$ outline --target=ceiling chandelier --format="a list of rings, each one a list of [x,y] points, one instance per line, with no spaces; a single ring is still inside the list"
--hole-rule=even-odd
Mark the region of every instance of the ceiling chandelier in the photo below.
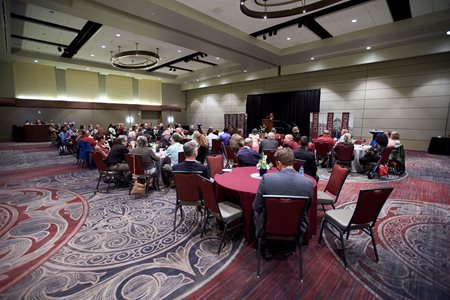
[[[138,43],[136,43],[136,50],[128,51],[121,52],[121,48],[119,45],[117,54],[113,55],[113,51],[111,51],[111,56],[110,61],[112,66],[122,69],[129,70],[145,70],[149,69],[154,66],[159,62],[160,58],[158,54],[158,47],[156,53],[150,51],[138,50]]]
[[[311,4],[306,4],[306,0],[240,0],[240,6],[241,12],[250,17],[255,18],[267,19],[270,18],[279,18],[292,16],[311,12],[342,1],[343,0],[310,0]]]

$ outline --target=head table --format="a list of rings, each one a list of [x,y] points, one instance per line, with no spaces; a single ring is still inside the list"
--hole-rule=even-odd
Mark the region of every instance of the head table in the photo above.
[[[231,173],[216,174],[214,178],[217,185],[217,190],[218,200],[222,201],[226,200],[240,204],[243,210],[244,236],[247,242],[252,242],[255,238],[255,229],[253,219],[253,213],[252,204],[259,186],[260,179],[254,178],[254,173],[259,173],[255,166],[245,167],[233,168]],[[314,178],[305,174],[304,176],[313,182],[314,186],[313,199],[308,213],[309,223],[308,229],[303,239],[306,244],[314,233],[316,235],[317,225],[317,184]],[[272,168],[268,173],[277,172],[276,168]],[[298,176],[303,176],[299,174]]]

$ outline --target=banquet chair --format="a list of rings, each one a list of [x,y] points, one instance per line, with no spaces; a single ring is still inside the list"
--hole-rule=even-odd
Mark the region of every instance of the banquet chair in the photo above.
[[[92,163],[91,162],[91,153],[93,152],[93,148],[89,142],[83,141],[82,142],[81,140],[77,142],[76,152],[77,158],[77,165],[81,166],[82,168],[86,166],[90,168],[91,168]]]
[[[125,154],[125,159],[129,167],[130,173],[131,171],[133,181],[133,185],[137,181],[144,181],[145,185],[145,193],[147,196],[149,186],[153,178],[153,186],[155,190],[159,190],[158,183],[158,172],[154,172],[153,174],[146,174],[143,164],[142,157],[141,155]],[[129,191],[129,195],[131,193],[133,186],[131,186]]]
[[[368,165],[372,167],[369,170],[369,174],[372,170],[373,173],[376,173],[377,168],[381,165],[383,166],[387,166],[389,161],[389,158],[393,149],[392,147],[385,147],[382,152],[381,156],[379,160],[375,162],[368,162],[364,165]]]
[[[217,155],[222,154],[222,143],[220,139],[212,139],[212,143],[211,152],[212,155],[217,154]]]
[[[268,163],[272,163],[273,166],[276,166],[276,163],[274,155],[275,155],[276,150],[263,150],[264,155],[267,155],[267,161]]]
[[[350,231],[359,229],[368,234],[371,238],[376,259],[376,262],[379,262],[379,258],[374,237],[373,230],[374,227],[380,212],[384,204],[393,190],[393,187],[389,187],[385,188],[381,188],[360,190],[355,209],[346,208],[327,211],[322,221],[318,244],[322,242],[324,228],[328,230],[335,236],[340,239],[342,251],[342,256],[345,268],[348,266],[345,251],[344,235],[346,234],[346,239],[348,240],[350,233]],[[338,233],[337,235],[334,230],[330,230],[332,226]]]
[[[196,206],[200,208],[200,210],[204,208],[204,204],[203,199],[201,195],[199,184],[199,178],[198,173],[200,175],[203,173],[200,171],[193,171],[189,172],[185,171],[172,171],[174,179],[176,192],[176,201],[174,219],[174,232],[176,229],[176,218],[178,209],[180,209],[180,225],[183,220],[183,206]]]
[[[200,188],[206,209],[206,216],[204,220],[201,236],[202,238],[205,231],[209,216],[211,215],[224,226],[222,235],[218,250],[216,255],[220,255],[221,249],[225,245],[224,240],[226,232],[238,227],[242,227],[243,223],[243,213],[242,208],[238,205],[234,203],[226,201],[218,202],[216,196],[215,192],[214,183],[207,179],[199,175],[198,175],[200,183]],[[228,227],[236,221],[240,220],[240,222],[231,227]]]
[[[239,148],[232,147],[228,146],[225,146],[225,153],[227,160],[227,166],[229,166],[229,168],[233,168],[233,167],[237,166],[238,162],[237,155],[236,155],[239,149]]]
[[[110,187],[110,183],[115,181],[117,183],[122,175],[120,171],[112,171],[108,170],[102,158],[102,157],[101,153],[95,152],[92,153],[92,155],[95,163],[99,172],[99,177],[96,189],[98,190],[101,179],[103,178],[108,184],[107,188],[106,193],[108,193]]]
[[[265,218],[265,232],[258,235],[257,254],[257,276],[259,279],[260,271],[260,267],[261,245],[263,240],[286,240],[293,241],[296,243],[298,250],[299,276],[301,281],[303,281],[303,268],[301,246],[302,240],[300,228],[300,223],[303,212],[307,208],[306,205],[309,198],[301,196],[268,195],[264,195],[266,215]]]
[[[327,142],[316,142],[314,145],[316,152],[316,159],[318,164],[319,162],[319,160],[322,159],[322,165],[327,162],[331,150],[333,145]]]
[[[303,166],[306,161],[304,160],[299,159],[295,159],[294,162],[293,168],[298,172],[299,172],[301,166]]]
[[[210,176],[212,178],[223,169],[224,165],[224,159],[223,155],[212,155],[206,157],[206,160]]]
[[[317,203],[321,205],[323,210],[325,211],[325,205],[331,205],[335,209],[334,205],[337,201],[339,197],[341,189],[344,184],[347,177],[350,172],[350,170],[339,165],[335,164],[332,169],[331,174],[324,191],[317,191]]]
[[[354,145],[352,144],[344,145],[346,144],[339,144],[339,145],[335,147],[335,155],[334,153],[335,162],[339,164],[347,167],[350,168],[353,160],[354,160]]]
[[[186,160],[186,156],[184,152],[178,152],[178,163],[181,163],[185,161]]]

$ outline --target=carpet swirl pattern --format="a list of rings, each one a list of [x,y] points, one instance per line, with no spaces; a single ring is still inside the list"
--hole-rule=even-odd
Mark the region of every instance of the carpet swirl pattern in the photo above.
[[[353,231],[346,243],[346,255],[350,271],[354,277],[384,299],[446,299],[450,293],[449,279],[450,259],[450,237],[449,233],[450,215],[450,205],[434,204],[419,201],[403,200],[388,200],[382,210],[375,228],[380,262],[376,263],[370,237],[361,231]],[[340,241],[327,231],[324,231],[324,237],[327,245],[342,265]],[[348,203],[341,206],[354,208],[356,203]]]

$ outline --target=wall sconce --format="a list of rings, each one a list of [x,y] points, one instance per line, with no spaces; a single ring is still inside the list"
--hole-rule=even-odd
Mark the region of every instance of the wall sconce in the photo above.
[[[168,123],[173,123],[174,121],[174,117],[170,115],[169,115],[167,119]]]
[[[134,122],[134,118],[130,115],[126,117],[126,122],[130,125]]]

